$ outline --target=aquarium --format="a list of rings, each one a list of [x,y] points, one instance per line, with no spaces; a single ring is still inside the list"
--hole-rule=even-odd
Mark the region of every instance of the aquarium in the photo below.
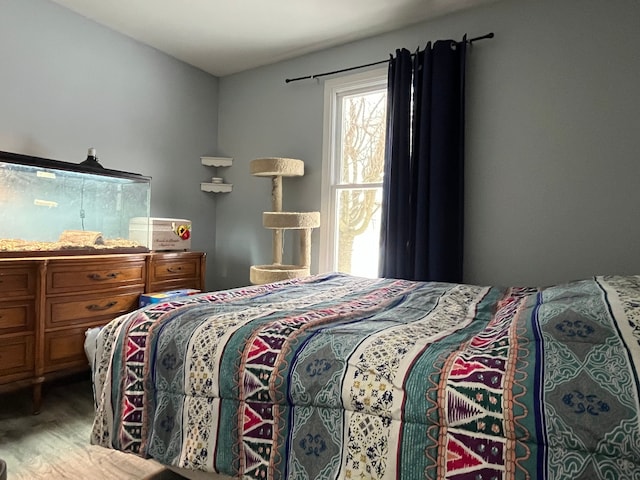
[[[116,253],[148,251],[145,246],[129,238],[129,225],[131,218],[148,218],[150,211],[150,178],[138,174],[107,169],[97,164],[85,165],[4,152],[0,152],[0,256],[45,255],[99,253]]]

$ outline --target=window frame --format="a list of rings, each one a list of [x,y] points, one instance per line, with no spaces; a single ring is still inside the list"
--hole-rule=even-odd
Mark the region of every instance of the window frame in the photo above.
[[[340,167],[341,146],[339,140],[342,127],[342,121],[340,107],[340,100],[342,96],[368,92],[381,89],[387,89],[388,77],[388,68],[377,68],[370,70],[338,78],[326,80],[324,86],[324,105],[321,194],[321,218],[319,260],[319,272],[330,272],[336,270],[337,266],[336,257],[337,253],[335,248],[337,236],[336,221],[336,191],[345,188],[369,188],[376,184],[344,184],[340,182]]]

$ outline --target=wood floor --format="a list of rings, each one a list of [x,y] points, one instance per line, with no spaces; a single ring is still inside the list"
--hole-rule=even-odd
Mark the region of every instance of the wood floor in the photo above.
[[[93,399],[91,383],[86,375],[44,386],[42,411],[39,415],[31,415],[31,393],[29,389],[0,396],[0,457],[7,462],[8,480],[68,479],[73,480],[138,480],[152,477],[161,478],[163,469],[158,463],[89,444],[89,439],[93,417]]]

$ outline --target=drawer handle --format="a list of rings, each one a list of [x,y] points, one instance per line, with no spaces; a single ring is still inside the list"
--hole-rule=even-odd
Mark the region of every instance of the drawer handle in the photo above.
[[[114,279],[121,273],[118,272],[113,272],[104,276],[95,273],[91,274],[88,275],[88,278],[95,281],[102,281]]]
[[[179,273],[182,271],[182,267],[168,267],[167,270],[168,273]]]
[[[106,304],[101,306],[96,304],[93,304],[86,306],[86,310],[87,309],[91,311],[100,311],[107,310],[116,305],[118,303],[115,301],[111,301]]]

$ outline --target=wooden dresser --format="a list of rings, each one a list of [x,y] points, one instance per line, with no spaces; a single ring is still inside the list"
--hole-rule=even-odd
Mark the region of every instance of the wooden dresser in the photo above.
[[[185,288],[205,290],[206,255],[201,252],[153,252],[149,253],[73,256],[6,258],[0,259],[0,391],[33,385],[34,413],[39,411],[42,399],[41,386],[45,380],[89,369],[84,349],[85,331],[89,328],[103,325],[114,318],[137,308],[140,294]]]

